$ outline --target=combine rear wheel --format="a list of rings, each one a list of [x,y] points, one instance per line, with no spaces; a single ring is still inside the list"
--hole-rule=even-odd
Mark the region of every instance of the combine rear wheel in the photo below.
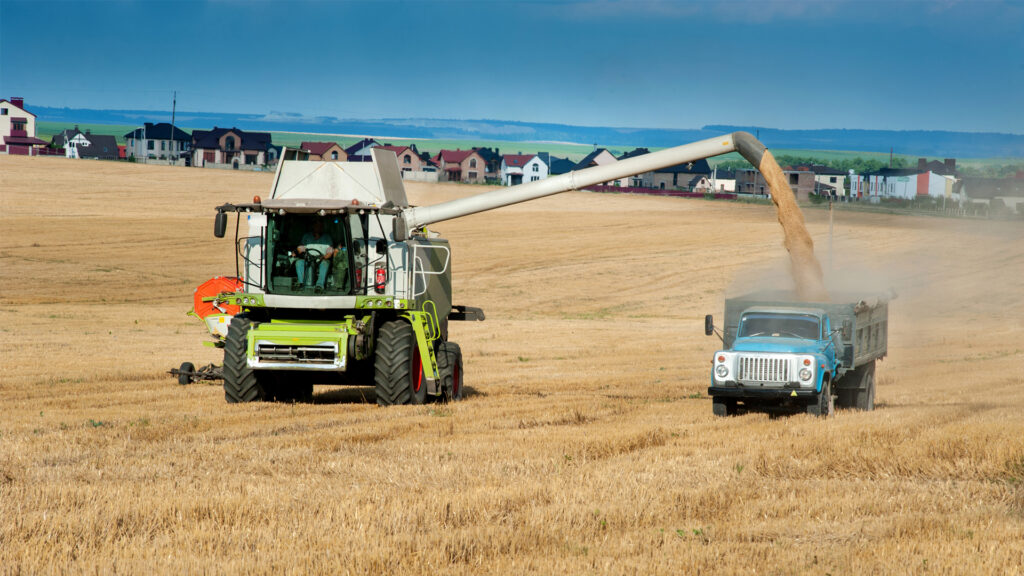
[[[267,398],[267,391],[257,375],[247,364],[247,335],[252,322],[247,318],[236,316],[231,320],[225,341],[223,366],[225,398],[228,403],[238,403],[260,401]]]
[[[384,406],[408,404],[422,404],[426,399],[426,382],[423,372],[423,365],[412,326],[407,322],[399,320],[385,323],[380,328],[377,338],[374,363],[375,371],[374,380],[378,405]]]
[[[446,401],[457,401],[462,399],[463,393],[463,366],[461,350],[458,344],[451,342],[442,342],[438,347],[437,355],[438,369],[441,381],[442,398]]]

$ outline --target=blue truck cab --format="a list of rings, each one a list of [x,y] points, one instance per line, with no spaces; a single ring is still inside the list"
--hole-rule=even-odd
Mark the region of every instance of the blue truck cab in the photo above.
[[[887,302],[880,300],[871,306],[862,300],[845,303],[804,303],[785,293],[762,293],[726,300],[726,323],[722,332],[724,348],[715,352],[711,364],[709,394],[712,398],[714,414],[724,416],[744,411],[804,411],[813,415],[828,416],[836,406],[872,410],[874,405],[874,361],[886,355]],[[705,333],[712,334],[715,330],[713,317],[708,315],[705,322]]]

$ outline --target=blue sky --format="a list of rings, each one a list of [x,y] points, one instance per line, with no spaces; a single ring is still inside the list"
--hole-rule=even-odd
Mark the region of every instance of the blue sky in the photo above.
[[[789,129],[835,128],[978,131],[1024,134],[1024,0],[907,0],[892,2],[826,0],[689,2],[681,1],[512,2],[483,0],[431,2],[373,1],[44,1],[0,0],[0,97],[24,96],[28,105],[80,108],[166,110],[176,89],[179,110],[356,118],[408,118],[493,119],[619,127],[696,128],[709,124],[753,125]]]

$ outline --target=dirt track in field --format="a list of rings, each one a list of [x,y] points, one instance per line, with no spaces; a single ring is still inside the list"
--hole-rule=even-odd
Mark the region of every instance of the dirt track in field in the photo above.
[[[773,206],[573,192],[435,226],[453,242],[456,302],[485,308],[487,321],[452,325],[450,337],[463,347],[469,397],[459,404],[379,409],[370,388],[318,388],[314,404],[227,405],[218,386],[179,386],[164,371],[184,361],[219,362],[199,322],[187,316],[192,288],[213,275],[235,273],[231,241],[212,238],[214,206],[267,194],[271,175],[0,155],[0,572],[491,573],[964,573],[1020,574],[1024,559],[1024,231],[1020,223],[880,215],[837,210],[831,257],[824,209],[804,210],[829,289],[896,289],[890,320],[890,357],[879,364],[876,412],[842,412],[826,421],[800,416],[770,420],[763,414],[716,420],[706,393],[709,359],[719,341],[703,336],[703,314],[721,315],[724,295],[788,279],[789,263]],[[483,190],[477,186],[409,184],[411,200],[425,205]]]

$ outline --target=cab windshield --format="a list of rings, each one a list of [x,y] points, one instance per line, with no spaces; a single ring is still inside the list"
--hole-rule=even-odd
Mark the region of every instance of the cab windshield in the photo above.
[[[268,214],[266,243],[268,263],[267,289],[269,293],[289,295],[353,295],[367,293],[362,272],[366,264],[367,228],[366,215],[344,214],[321,216],[314,214]]]
[[[738,337],[780,337],[785,338],[820,339],[820,319],[815,315],[750,313],[743,316],[741,320],[738,333]]]

